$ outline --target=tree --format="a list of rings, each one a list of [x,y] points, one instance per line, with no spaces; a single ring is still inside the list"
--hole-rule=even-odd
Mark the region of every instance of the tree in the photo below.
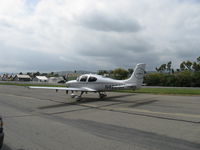
[[[106,70],[99,70],[98,73],[98,75],[104,75],[110,73]]]
[[[180,65],[180,70],[182,71],[186,69],[185,66],[185,61],[183,61]]]
[[[59,77],[59,74],[55,73],[57,74],[54,74],[55,77]]]
[[[127,70],[120,68],[116,68],[118,69],[113,70],[113,75],[115,79],[120,79],[118,80],[125,79],[128,77],[129,72]]]
[[[193,66],[194,71],[200,71],[200,55],[197,59],[197,62],[194,62],[192,68]]]
[[[27,72],[27,76],[28,74],[31,78],[32,77],[32,73],[31,72]]]
[[[191,68],[193,63],[191,61],[187,61],[187,63],[186,61],[184,65],[188,68],[187,69],[191,71],[192,69]]]
[[[197,59],[197,62],[200,63],[200,55]]]
[[[174,74],[175,73],[174,69],[171,70],[172,74]]]
[[[133,73],[133,69],[128,69],[129,74],[132,74]]]
[[[40,72],[38,71],[35,73],[33,73],[33,77],[40,76]]]
[[[158,72],[160,72],[160,69],[156,67],[155,70]]]
[[[155,68],[157,72],[161,72],[161,73],[165,71],[166,71],[167,67],[166,68],[167,65],[166,64],[162,64],[158,69],[157,67]]]
[[[170,75],[171,72],[171,66],[172,62],[170,60],[167,64],[167,70]]]
[[[46,73],[41,73],[41,76],[48,76],[48,74]]]
[[[192,67],[195,72],[200,71],[200,64],[198,64],[195,62],[194,61]]]

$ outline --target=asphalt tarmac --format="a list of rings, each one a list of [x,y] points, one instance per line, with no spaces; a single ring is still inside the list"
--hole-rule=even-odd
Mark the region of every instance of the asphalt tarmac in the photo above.
[[[4,145],[2,150],[200,150],[200,96],[176,96],[162,95],[140,94],[121,93],[109,92],[108,97],[102,100],[98,99],[98,95],[94,93],[84,94],[81,102],[77,102],[63,91],[57,92],[50,90],[29,89],[25,87],[11,86],[0,85],[0,115],[2,115],[4,120],[5,138]]]

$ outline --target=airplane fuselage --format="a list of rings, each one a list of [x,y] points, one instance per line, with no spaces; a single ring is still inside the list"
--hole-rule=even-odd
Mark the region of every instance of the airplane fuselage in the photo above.
[[[69,87],[78,88],[83,87],[83,88],[87,87],[88,88],[95,89],[97,91],[108,91],[120,89],[133,89],[139,88],[136,85],[132,84],[132,86],[125,86],[126,84],[125,80],[116,80],[109,78],[104,77],[99,75],[93,74],[86,74],[81,76],[75,80],[69,81],[65,84]],[[92,78],[94,80],[89,80]],[[84,81],[83,78],[86,78]]]

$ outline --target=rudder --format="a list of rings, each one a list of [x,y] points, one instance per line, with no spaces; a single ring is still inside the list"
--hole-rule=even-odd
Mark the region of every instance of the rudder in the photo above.
[[[134,83],[138,86],[136,87],[140,87],[142,85],[144,76],[144,72],[146,64],[140,63],[138,64],[137,64],[130,78],[125,81],[127,83]]]

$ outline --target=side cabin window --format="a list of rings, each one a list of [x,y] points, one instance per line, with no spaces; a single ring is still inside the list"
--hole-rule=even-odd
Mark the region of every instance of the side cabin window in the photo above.
[[[80,80],[80,82],[86,82],[87,80],[87,76],[82,76]]]
[[[88,82],[93,82],[97,81],[97,78],[95,77],[90,76],[88,80]]]

